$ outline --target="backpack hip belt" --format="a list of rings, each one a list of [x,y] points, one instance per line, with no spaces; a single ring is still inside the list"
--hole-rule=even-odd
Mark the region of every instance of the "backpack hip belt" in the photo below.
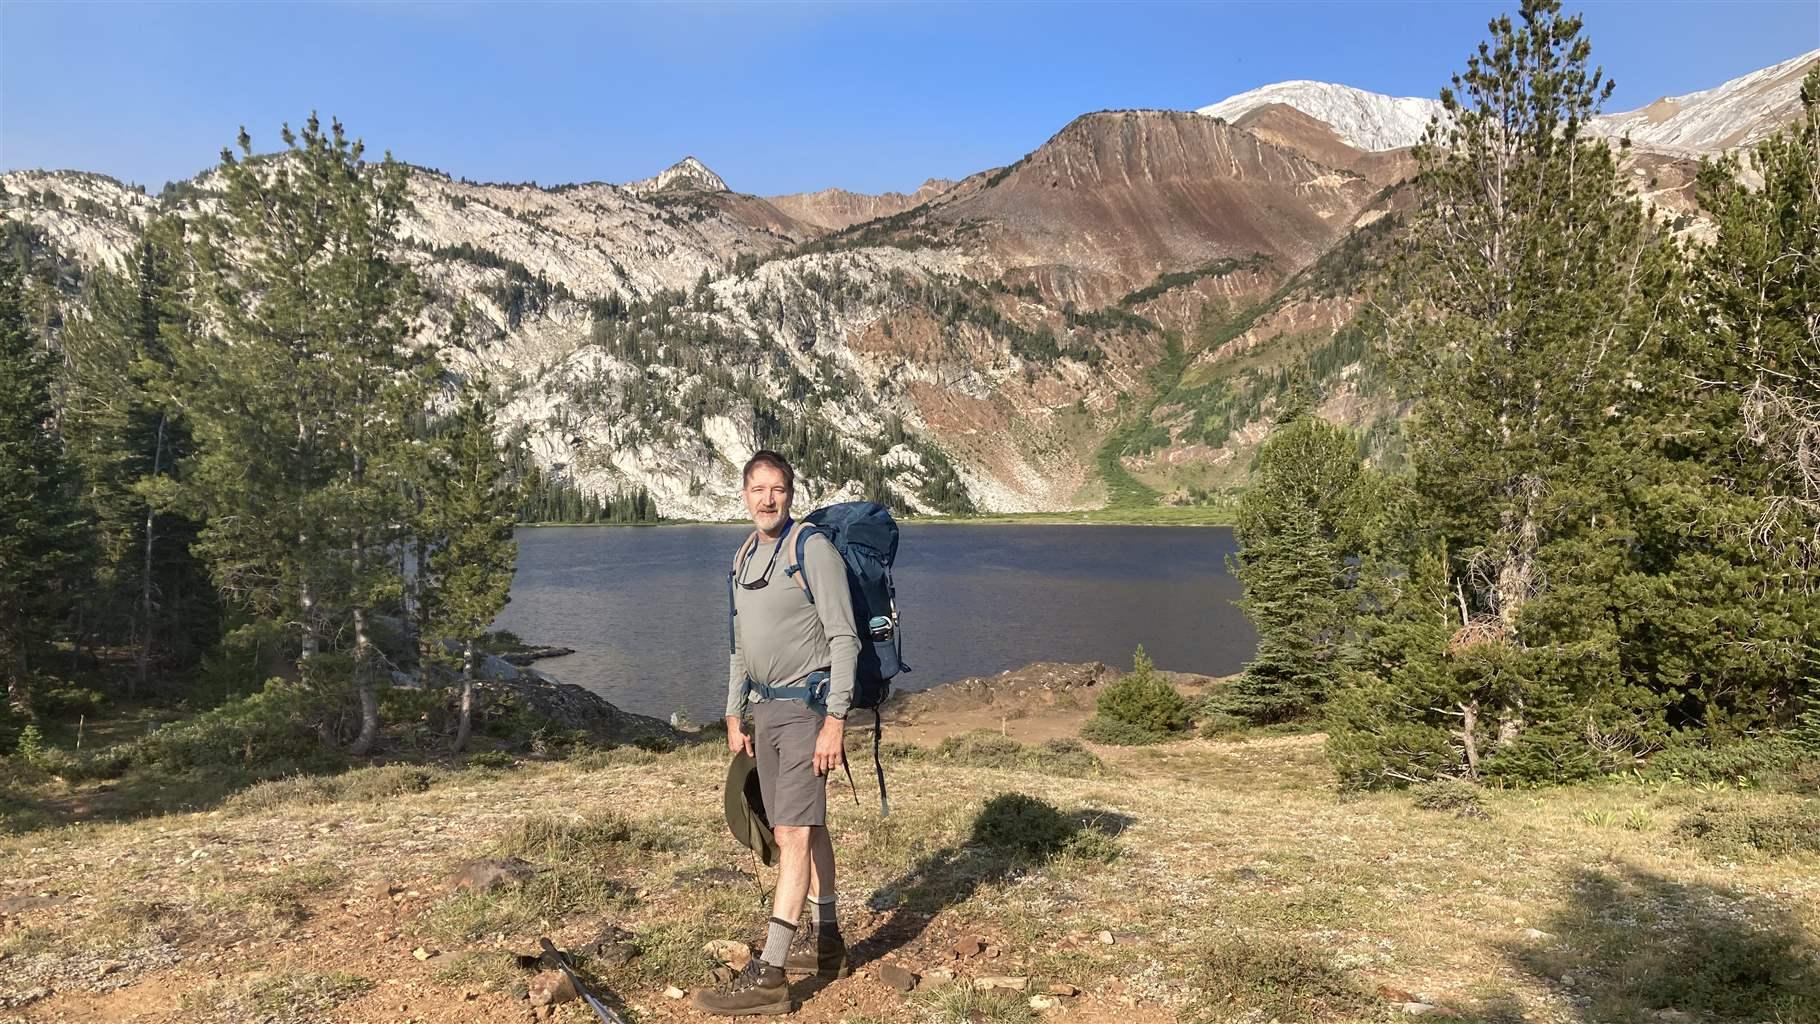
[[[749,677],[745,681],[748,693],[757,695],[763,700],[769,701],[782,700],[802,700],[812,703],[825,703],[831,679],[829,671],[819,668],[796,682],[781,686],[773,686],[756,682]]]

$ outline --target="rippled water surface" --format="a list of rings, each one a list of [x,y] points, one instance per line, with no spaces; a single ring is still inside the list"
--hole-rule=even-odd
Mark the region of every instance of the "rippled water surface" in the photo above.
[[[990,674],[1036,661],[1102,661],[1128,668],[1132,650],[1141,643],[1161,668],[1210,674],[1235,672],[1254,650],[1255,633],[1234,604],[1240,589],[1224,565],[1235,544],[1228,529],[1179,527],[906,525],[895,572],[910,673],[897,681],[901,689],[918,689],[969,676]],[[575,648],[577,654],[537,664],[553,676],[590,688],[630,711],[663,716],[681,707],[700,722],[718,716],[723,708],[727,649],[726,571],[748,528],[736,526],[668,526],[653,528],[540,528],[519,530],[519,558],[510,604],[496,623],[533,642]]]

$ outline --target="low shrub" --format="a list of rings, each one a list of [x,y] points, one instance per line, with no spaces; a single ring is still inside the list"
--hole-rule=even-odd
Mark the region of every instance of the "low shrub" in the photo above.
[[[1250,725],[1245,719],[1222,710],[1206,710],[1199,729],[1199,736],[1208,739],[1217,739],[1233,737],[1244,733]]]
[[[1775,791],[1810,797],[1820,796],[1820,751],[1811,756],[1795,759],[1784,767],[1767,773],[1764,779],[1766,787]]]
[[[1184,1024],[1208,1024],[1212,1022],[1281,1020],[1290,1021],[1358,1020],[1371,1018],[1375,1007],[1360,985],[1347,973],[1330,962],[1322,951],[1291,941],[1263,936],[1223,940],[1210,948],[1194,973],[1195,986],[1204,994],[1179,1015]]]
[[[467,756],[466,763],[469,767],[487,769],[502,770],[513,766],[515,760],[509,753],[499,750],[489,750],[471,753]]]
[[[932,1024],[1031,1024],[1037,1016],[1023,994],[999,989],[975,989],[972,985],[963,983],[922,990],[913,998],[924,1018]]]
[[[1689,815],[1676,825],[1675,834],[1721,852],[1735,852],[1741,849],[1753,850],[1772,856],[1782,856],[1800,853],[1820,853],[1820,807],[1798,801],[1782,807],[1745,807],[1713,805]]]
[[[55,719],[73,719],[83,716],[94,716],[106,706],[107,702],[105,695],[96,690],[73,685],[60,685],[44,689],[33,696],[34,707],[39,713]]]
[[[1443,779],[1429,782],[1415,788],[1412,803],[1418,809],[1452,812],[1456,817],[1486,819],[1491,817],[1483,804],[1482,795],[1477,787],[1465,782]]]
[[[635,888],[625,876],[636,870],[632,854],[664,849],[665,843],[619,815],[610,813],[564,817],[542,816],[527,819],[494,846],[490,856],[522,859],[539,869],[521,884],[488,892],[462,891],[443,900],[429,910],[426,921],[431,932],[450,942],[475,939],[493,933],[520,935],[569,917],[623,909],[636,903]]]
[[[1135,651],[1132,671],[1105,689],[1098,697],[1096,703],[1096,717],[1115,720],[1148,732],[1166,736],[1188,729],[1192,722],[1192,714],[1187,703],[1168,682],[1156,673],[1152,661],[1141,646]]]
[[[403,765],[384,765],[357,769],[336,775],[294,776],[261,782],[229,799],[222,808],[229,813],[258,813],[282,806],[330,804],[346,801],[374,802],[428,790],[445,775],[440,769]]]
[[[342,728],[356,720],[358,714],[349,694],[309,687],[274,678],[257,694],[236,699],[188,720],[168,724],[129,745],[124,752],[127,764],[173,773],[193,768],[226,766],[255,770],[278,763],[289,763],[324,772],[346,766],[347,761],[337,742]]]
[[[1057,775],[1072,777],[1086,777],[1106,774],[1105,763],[1076,740],[1064,738],[1053,738],[1045,741],[1033,748],[1027,748],[1027,763],[1034,769]]]
[[[1117,856],[1118,848],[1112,834],[1091,816],[1084,818],[1066,815],[1044,800],[1021,793],[1005,793],[989,800],[974,821],[970,843],[1015,863],[1044,863],[1061,857],[1104,862]]]
[[[206,703],[225,701],[259,691],[262,682],[295,666],[299,645],[297,639],[280,623],[263,619],[256,619],[229,629],[200,663],[194,693]]]
[[[1670,747],[1653,755],[1644,769],[1644,777],[1656,781],[1750,785],[1763,783],[1803,762],[1820,759],[1789,739],[1778,737],[1742,741],[1718,746],[1702,746],[1691,743]]]
[[[929,754],[936,759],[973,767],[1033,771],[1069,777],[1085,777],[1104,774],[1104,763],[1076,740],[1054,739],[1035,745],[1026,745],[989,730],[975,730],[946,738]],[[913,757],[923,753],[918,749]]]
[[[1108,745],[1129,746],[1152,745],[1168,741],[1170,736],[1118,719],[1096,714],[1083,724],[1080,735],[1084,740]]]
[[[183,995],[182,1004],[186,1010],[226,1014],[233,1019],[292,1019],[318,1016],[352,997],[373,989],[374,983],[368,979],[344,972],[318,972],[284,970],[267,973],[253,973],[229,982],[221,982],[191,990]]]

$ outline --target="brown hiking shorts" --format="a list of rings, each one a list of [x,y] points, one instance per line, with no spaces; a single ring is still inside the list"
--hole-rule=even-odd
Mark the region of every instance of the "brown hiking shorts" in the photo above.
[[[826,822],[826,777],[816,773],[813,762],[816,741],[824,716],[801,699],[759,701],[751,706],[754,751],[766,814],[772,827],[786,826],[824,826]]]

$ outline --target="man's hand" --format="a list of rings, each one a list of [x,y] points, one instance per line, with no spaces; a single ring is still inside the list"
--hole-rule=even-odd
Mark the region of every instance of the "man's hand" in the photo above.
[[[813,759],[814,767],[818,775],[825,775],[841,764],[843,756],[844,720],[827,715],[824,719],[818,734]]]
[[[743,752],[749,756],[754,754],[752,739],[750,735],[744,732],[740,718],[731,716],[725,719],[727,727],[727,739],[730,752],[736,754]]]

